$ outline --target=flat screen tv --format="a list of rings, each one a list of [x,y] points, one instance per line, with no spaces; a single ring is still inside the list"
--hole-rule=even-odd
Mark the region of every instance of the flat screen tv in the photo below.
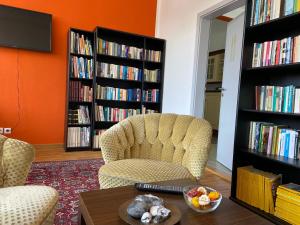
[[[51,44],[52,22],[52,15],[13,7],[2,5],[0,5],[0,46],[10,47],[24,49],[40,51],[49,52],[51,51]]]

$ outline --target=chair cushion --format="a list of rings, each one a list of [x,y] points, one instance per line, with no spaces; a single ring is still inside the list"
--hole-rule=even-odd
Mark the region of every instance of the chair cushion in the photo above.
[[[99,171],[99,181],[101,189],[110,188],[121,186],[131,185],[137,182],[154,182],[171,180],[178,179],[185,179],[189,178],[191,179],[195,179],[188,170],[184,167],[180,165],[163,161],[150,160],[146,159],[125,159],[111,162],[101,167]]]
[[[25,224],[29,225],[46,224],[49,218],[53,217],[53,212],[56,208],[58,200],[58,194],[56,190],[50,187],[42,186],[18,186],[14,187],[0,188],[0,224]]]

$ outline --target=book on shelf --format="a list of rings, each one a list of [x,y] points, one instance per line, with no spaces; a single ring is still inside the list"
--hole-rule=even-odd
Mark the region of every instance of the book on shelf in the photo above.
[[[93,59],[88,59],[81,57],[74,56],[72,57],[71,58],[71,77],[76,78],[92,79],[93,77]]]
[[[144,81],[149,82],[160,82],[160,69],[148,70],[150,69],[144,69]]]
[[[89,108],[86,106],[78,106],[78,108],[76,109],[69,109],[68,118],[68,123],[69,125],[78,124],[90,124],[90,119]]]
[[[161,62],[161,51],[152,50],[148,49],[145,49],[145,60],[150,61],[157,62]]]
[[[159,94],[160,90],[158,89],[150,89],[146,90],[143,90],[143,101],[146,102],[152,102],[157,103],[161,100],[158,99],[160,98]]]
[[[93,52],[91,40],[88,39],[85,35],[77,33],[78,32],[71,31],[70,44],[70,51],[71,53],[87,55],[92,56],[93,54]]]
[[[255,89],[255,108],[256,110],[265,111],[277,112],[292,113],[300,113],[300,88],[291,85],[283,87],[279,86],[256,86]]]
[[[252,166],[241,167],[237,168],[237,178],[236,193],[236,197],[240,200],[252,206],[271,214],[274,214],[275,209],[276,191],[277,187],[282,183],[282,176],[267,172],[256,169]]]
[[[288,127],[284,125],[277,125],[270,123],[251,121],[249,125],[249,131],[248,148],[254,152],[264,153],[269,155],[280,156],[293,159],[299,159],[300,153],[299,149],[300,147],[299,134],[299,130],[295,130]]]
[[[262,67],[267,66],[282,65],[287,64],[296,63],[300,62],[300,35],[295,37],[288,37],[281,40],[267,41],[263,43],[254,43],[253,48],[252,67]]]
[[[139,109],[129,109],[117,108],[105,107],[101,105],[97,105],[95,108],[95,119],[96,121],[107,122],[118,122],[123,120],[131,116],[141,114],[141,110]]]
[[[88,147],[90,143],[90,127],[68,127],[67,146],[68,147]]]
[[[286,221],[291,224],[300,224],[300,219],[299,215],[300,211],[300,185],[292,183],[287,183],[289,184],[280,185],[277,189],[277,195],[275,207],[275,216],[276,216]]]
[[[134,101],[138,102],[141,101],[141,89],[124,89],[112,87],[97,85],[96,94],[96,99],[108,100],[127,101]]]
[[[92,102],[93,92],[93,88],[89,86],[83,85],[81,81],[70,81],[69,92],[69,99],[70,101],[79,102]]]
[[[99,54],[103,54],[113,56],[128,58],[142,60],[143,58],[143,48],[133,47],[135,46],[130,46],[118,43],[105,40],[101,38],[97,38],[97,53]]]
[[[95,131],[94,129],[93,144],[93,148],[100,148],[100,138],[102,134],[107,130],[105,129],[96,129]]]
[[[142,114],[147,114],[158,113],[158,111],[156,110],[146,108],[143,104],[142,109]]]
[[[252,7],[250,23],[251,26],[270,21],[281,17],[282,16],[286,16],[300,11],[300,1],[298,0],[252,0]]]
[[[99,63],[98,61],[97,66],[97,76],[108,78],[118,79],[129,80],[141,81],[142,79],[142,69],[141,69],[134,67],[127,66],[121,65],[112,64],[104,63]]]

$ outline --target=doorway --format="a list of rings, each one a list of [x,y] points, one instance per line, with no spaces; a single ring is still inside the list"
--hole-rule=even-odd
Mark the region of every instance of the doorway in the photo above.
[[[244,17],[245,1],[236,1],[232,0],[224,4],[204,13],[198,17],[199,32],[198,34],[199,46],[196,65],[196,71],[194,105],[194,115],[203,117],[211,123],[214,131],[211,150],[209,156],[208,167],[223,173],[227,175],[231,174],[233,151],[238,90],[239,84],[240,69],[244,23]]]

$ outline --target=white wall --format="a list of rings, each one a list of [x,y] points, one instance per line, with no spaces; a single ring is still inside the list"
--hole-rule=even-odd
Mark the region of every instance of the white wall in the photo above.
[[[226,38],[227,24],[228,24],[227,22],[216,19],[213,19],[210,28],[210,37],[209,48],[209,52],[225,49]]]
[[[193,73],[196,37],[197,14],[218,3],[222,0],[157,0],[157,7],[156,36],[167,40],[166,51],[165,71],[163,101],[163,112],[172,112],[182,114],[192,114],[192,91]]]

